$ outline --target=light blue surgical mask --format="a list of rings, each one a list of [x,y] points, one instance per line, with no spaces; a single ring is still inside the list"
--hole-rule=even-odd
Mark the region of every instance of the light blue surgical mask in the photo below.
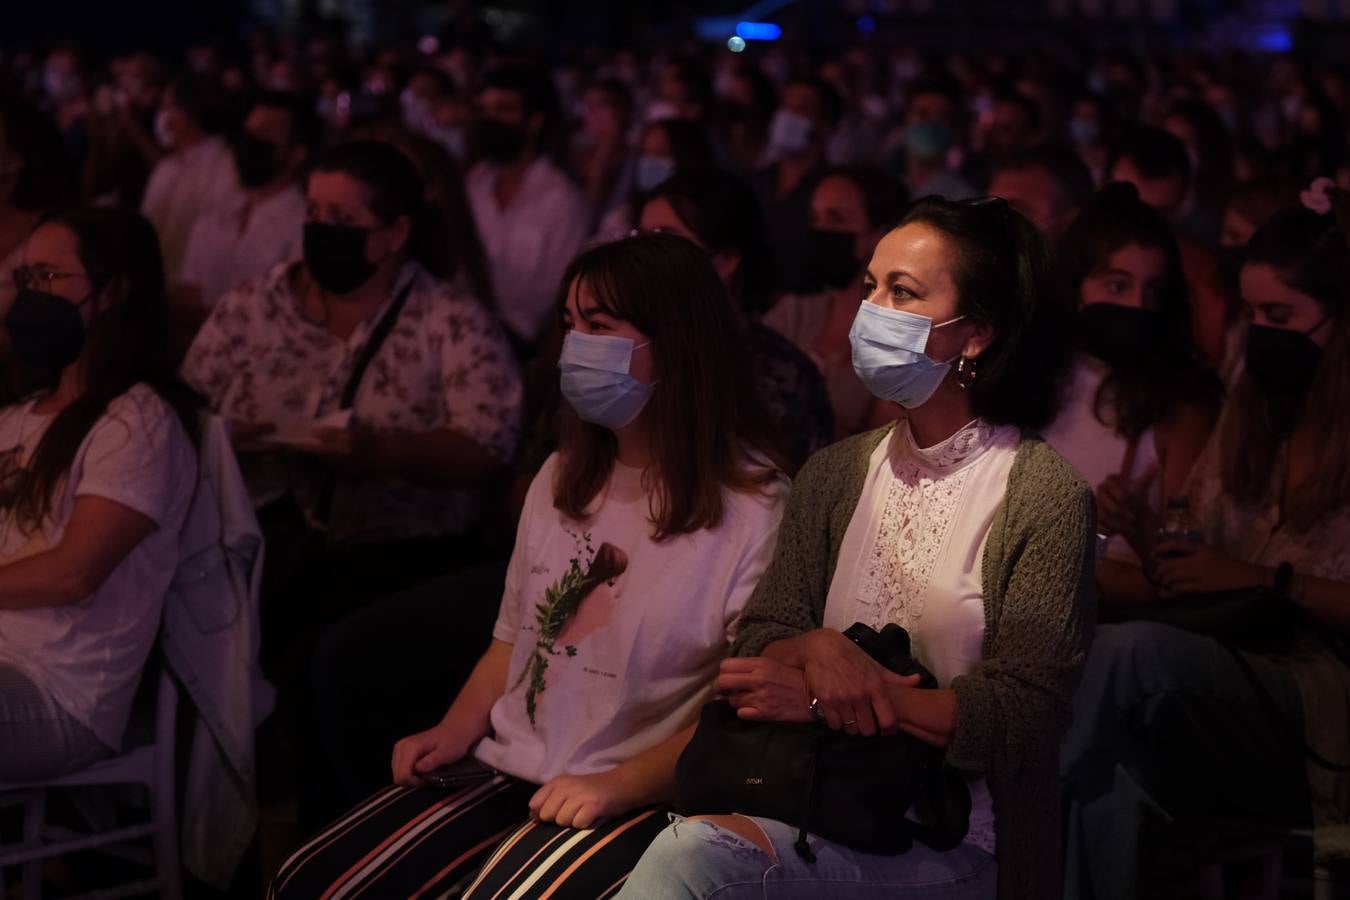
[[[612,430],[621,429],[635,420],[650,399],[653,385],[640,382],[630,374],[631,357],[635,350],[648,346],[651,342],[635,346],[632,339],[618,336],[592,335],[570,330],[565,337],[559,363],[561,371],[561,392],[582,420]]]
[[[652,190],[675,174],[675,161],[670,158],[647,156],[638,156],[634,176],[636,185],[639,190],[644,192]]]
[[[870,302],[862,302],[850,332],[854,370],[867,387],[877,397],[897,403],[909,409],[921,406],[928,401],[946,376],[954,360],[939,362],[927,356],[925,350],[931,331],[959,321],[966,317],[960,316],[936,325],[926,316],[882,307]]]
[[[808,150],[811,144],[813,128],[811,121],[802,115],[786,109],[778,109],[771,122],[768,143],[770,155],[777,158],[796,155]]]

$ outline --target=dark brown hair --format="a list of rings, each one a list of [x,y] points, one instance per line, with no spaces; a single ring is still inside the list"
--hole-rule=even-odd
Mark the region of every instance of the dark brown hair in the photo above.
[[[974,414],[994,424],[1014,425],[1026,431],[1047,427],[1057,414],[1070,357],[1066,313],[1050,291],[1050,268],[1046,248],[1034,226],[1002,200],[994,198],[960,202],[931,197],[918,200],[898,225],[922,224],[940,231],[952,244],[952,272],[959,299],[958,313],[990,325],[996,337],[978,359],[979,376],[968,392]]]
[[[725,290],[706,252],[690,241],[669,233],[638,235],[590,249],[571,263],[562,281],[562,303],[578,285],[585,284],[602,312],[633,325],[652,340],[655,388],[638,421],[648,429],[653,462],[646,475],[655,540],[717,526],[725,515],[724,488],[745,493],[764,490],[784,467],[752,396],[743,334]],[[581,521],[611,476],[617,453],[617,437],[608,429],[581,421],[570,407],[563,407],[559,465],[553,485],[554,505],[567,516]],[[766,464],[756,465],[751,456],[761,457]]]
[[[1222,383],[1207,367],[1193,338],[1191,305],[1180,250],[1172,229],[1160,212],[1145,204],[1131,184],[1116,181],[1104,187],[1088,201],[1063,237],[1057,256],[1057,290],[1065,310],[1080,310],[1082,284],[1097,271],[1106,267],[1114,253],[1131,244],[1163,253],[1166,265],[1157,307],[1160,326],[1146,355],[1132,365],[1112,366],[1100,384],[1092,407],[1101,424],[1114,426],[1123,437],[1135,440],[1151,427],[1169,418],[1184,403],[1216,410],[1221,400]]]
[[[1343,193],[1333,194],[1337,215],[1321,215],[1298,206],[1276,215],[1254,234],[1247,248],[1246,265],[1270,265],[1283,283],[1315,299],[1330,321],[1331,335],[1311,389],[1300,399],[1269,394],[1244,376],[1233,392],[1222,432],[1222,481],[1224,490],[1238,502],[1249,503],[1265,500],[1280,452],[1294,428],[1311,414],[1318,456],[1307,479],[1283,500],[1283,517],[1295,531],[1306,532],[1327,514],[1350,503],[1350,432],[1344,413],[1350,405],[1350,316],[1346,315],[1350,289],[1350,276],[1346,272],[1347,239],[1338,218],[1350,225],[1350,204]]]
[[[55,417],[36,447],[14,498],[15,521],[25,530],[37,529],[51,512],[54,492],[68,472],[85,438],[114,400],[141,382],[152,388],[174,409],[190,435],[195,435],[196,396],[178,380],[169,337],[169,318],[159,243],[153,227],[139,213],[110,209],[82,209],[48,216],[41,224],[57,224],[75,233],[77,254],[96,293],[117,291],[120,297],[97,313],[88,328],[84,355],[88,368],[88,383],[82,395]],[[54,389],[61,372],[22,373],[26,388]],[[19,364],[11,360],[11,378]]]

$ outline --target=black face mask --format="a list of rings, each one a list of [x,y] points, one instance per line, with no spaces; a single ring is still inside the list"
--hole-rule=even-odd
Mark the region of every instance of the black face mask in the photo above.
[[[326,292],[341,295],[351,293],[371,278],[377,266],[366,258],[366,245],[371,229],[354,226],[309,222],[304,224],[303,239],[303,257],[310,274]]]
[[[27,365],[44,372],[60,372],[78,359],[85,343],[85,327],[78,310],[87,300],[77,304],[57,295],[30,289],[20,289],[5,320],[15,356]]]
[[[519,158],[524,149],[526,138],[523,128],[493,119],[485,118],[479,122],[477,137],[479,150],[484,157],[495,162],[510,162]]]
[[[860,264],[855,255],[856,235],[852,233],[810,228],[807,234],[804,249],[804,275],[808,288],[813,290],[842,288],[848,285],[858,273]]]
[[[1109,303],[1093,303],[1081,307],[1076,320],[1076,332],[1080,348],[1114,368],[1126,368],[1137,367],[1148,362],[1151,347],[1157,342],[1163,331],[1163,316],[1159,310],[1130,307]]]
[[[1324,352],[1308,334],[1281,328],[1253,325],[1249,329],[1245,358],[1246,373],[1263,391],[1274,395],[1290,397],[1302,394],[1313,384]]]
[[[233,143],[233,151],[236,168],[242,185],[247,188],[258,188],[270,182],[276,177],[278,168],[276,162],[277,149],[275,145],[248,133],[242,133],[236,137]]]

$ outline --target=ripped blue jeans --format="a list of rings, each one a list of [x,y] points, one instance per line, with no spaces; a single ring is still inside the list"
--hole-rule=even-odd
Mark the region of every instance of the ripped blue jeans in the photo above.
[[[855,898],[941,898],[945,900],[992,900],[996,895],[997,867],[993,856],[969,843],[940,854],[916,842],[910,851],[900,856],[869,855],[852,850],[811,835],[808,842],[818,861],[808,864],[794,851],[795,828],[771,819],[749,818],[764,834],[773,850],[772,856],[739,835],[705,820],[691,821],[672,815],[672,823],[649,846],[618,896],[618,900],[732,900],[755,898],[778,900],[851,900]]]

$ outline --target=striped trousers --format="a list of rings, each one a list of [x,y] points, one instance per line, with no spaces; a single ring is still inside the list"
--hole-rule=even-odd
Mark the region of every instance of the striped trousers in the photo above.
[[[326,828],[288,858],[274,878],[268,892],[269,900],[433,900],[462,897],[466,900],[598,900],[616,895],[648,845],[669,823],[664,810],[650,807],[620,816],[592,829],[576,829],[530,821],[527,803],[538,787],[502,774],[480,784],[454,791],[392,787],[382,790]]]

